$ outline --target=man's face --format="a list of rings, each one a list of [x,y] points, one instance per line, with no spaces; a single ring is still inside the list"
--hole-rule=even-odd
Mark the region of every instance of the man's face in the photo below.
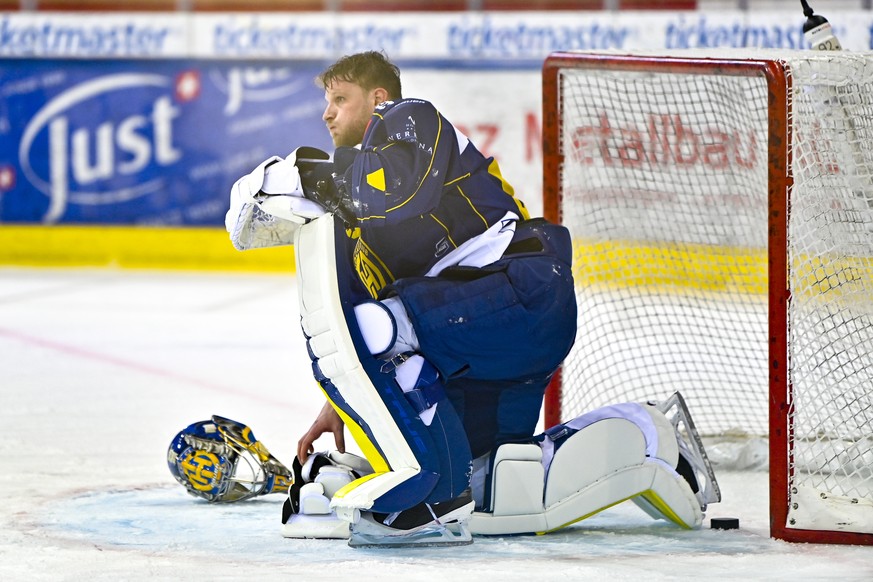
[[[381,101],[379,93],[381,89],[366,91],[360,86],[350,82],[335,79],[330,85],[325,88],[325,98],[327,104],[322,117],[330,133],[335,146],[355,146],[361,142],[372,113],[376,105]]]

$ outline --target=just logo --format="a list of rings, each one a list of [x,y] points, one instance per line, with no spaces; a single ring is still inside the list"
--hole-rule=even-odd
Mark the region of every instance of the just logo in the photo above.
[[[306,80],[293,76],[290,70],[285,68],[275,68],[233,67],[227,73],[226,81],[220,78],[214,79],[217,85],[225,89],[227,96],[227,101],[224,111],[227,116],[235,115],[240,109],[245,101],[252,101],[257,102],[283,100],[300,91],[306,84]]]
[[[138,181],[135,176],[151,165],[168,166],[182,158],[182,152],[173,145],[173,122],[181,113],[168,94],[154,97],[155,92],[147,90],[146,95],[152,95],[139,110],[145,110],[145,114],[133,114],[108,120],[102,120],[75,114],[80,105],[83,109],[100,97],[108,102],[119,98],[118,110],[129,109],[128,105],[142,103],[143,89],[151,87],[172,89],[172,80],[164,76],[144,74],[117,74],[94,79],[70,88],[47,103],[28,123],[19,145],[19,161],[26,179],[51,200],[43,221],[49,223],[59,221],[69,203],[97,205],[125,202],[157,190],[165,183],[160,177]],[[46,136],[47,164],[34,164],[36,142],[42,135]],[[106,185],[119,176],[133,176],[128,185],[109,189]]]

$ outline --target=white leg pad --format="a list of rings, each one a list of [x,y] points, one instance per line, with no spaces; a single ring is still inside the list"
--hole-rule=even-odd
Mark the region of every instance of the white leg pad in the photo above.
[[[377,474],[343,488],[333,495],[331,505],[339,517],[350,522],[356,521],[360,511],[372,507],[374,500],[405,481],[418,475],[421,469],[416,458],[361,364],[346,324],[340,305],[340,296],[336,274],[336,253],[334,249],[334,216],[328,214],[303,226],[297,231],[295,240],[301,319],[303,330],[310,338],[310,346],[318,357],[321,370],[341,392],[349,406],[369,421],[369,425],[381,446],[385,459],[370,459]],[[381,470],[376,461],[391,470]]]
[[[328,515],[331,513],[330,506],[330,500],[325,494],[323,486],[319,483],[307,483],[301,488],[300,495],[300,513],[310,515]]]
[[[585,428],[569,439],[556,451],[550,467],[545,495],[545,506],[550,507],[603,478],[624,469],[639,466],[645,457],[645,442],[639,429],[630,421],[612,418],[600,421]]]
[[[604,418],[586,425],[560,444],[550,459],[545,457],[539,444],[514,444],[501,446],[496,453],[490,478],[491,486],[490,506],[474,513],[470,521],[470,529],[475,534],[496,535],[552,531],[581,520],[628,499],[640,500],[641,506],[654,517],[666,518],[685,528],[698,527],[702,521],[702,513],[690,486],[673,468],[678,459],[678,448],[672,426],[658,411],[642,405],[633,405],[631,419],[612,417]],[[551,445],[547,436],[543,442]]]
[[[493,513],[508,516],[534,514],[542,511],[542,485],[544,481],[544,471],[541,461],[543,452],[537,444],[507,444],[499,447],[493,466],[494,482],[502,484],[495,494],[493,504]]]

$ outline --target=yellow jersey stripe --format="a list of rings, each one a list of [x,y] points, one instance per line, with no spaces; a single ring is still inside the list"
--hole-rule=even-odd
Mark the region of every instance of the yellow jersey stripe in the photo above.
[[[458,245],[455,242],[451,237],[450,232],[447,226],[432,214],[428,215],[443,228],[446,232],[447,237],[450,242],[456,249]]]
[[[476,208],[472,201],[463,191],[460,186],[456,186],[458,191],[463,198],[467,201],[473,211],[483,222],[486,230],[490,227],[487,221]]]

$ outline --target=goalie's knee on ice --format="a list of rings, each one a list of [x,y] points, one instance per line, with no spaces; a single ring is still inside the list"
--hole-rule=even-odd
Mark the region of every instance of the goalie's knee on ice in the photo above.
[[[633,499],[653,517],[663,517],[683,527],[696,527],[702,520],[702,514],[694,494],[688,484],[674,469],[680,453],[672,425],[659,411],[646,405],[624,404],[599,409],[553,428],[535,438],[533,443],[503,445],[493,453],[480,508],[471,521],[473,533],[500,534],[550,531],[583,519],[628,499]]]

